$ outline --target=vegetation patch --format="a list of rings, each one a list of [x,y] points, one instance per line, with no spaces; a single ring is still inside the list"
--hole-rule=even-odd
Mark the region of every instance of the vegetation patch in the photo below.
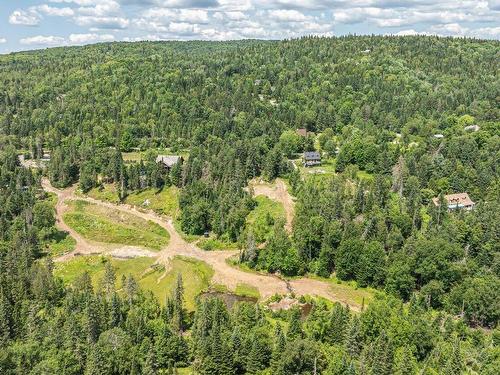
[[[54,234],[51,235],[47,243],[46,242],[47,250],[48,254],[53,257],[68,253],[75,249],[76,243],[75,239],[69,235],[69,233],[62,231],[57,230]]]
[[[191,258],[183,257],[175,257],[170,263],[167,272],[162,265],[154,265],[155,260],[147,257],[128,259],[115,259],[103,256],[81,256],[64,263],[58,263],[54,272],[56,276],[60,277],[65,283],[70,284],[79,276],[85,272],[89,272],[94,287],[98,288],[104,275],[106,262],[111,262],[116,276],[116,289],[120,291],[122,287],[122,277],[132,275],[142,289],[153,293],[161,304],[165,304],[166,300],[175,284],[178,273],[182,275],[185,290],[184,297],[187,310],[195,310],[195,298],[203,291],[208,290],[213,273],[212,268],[205,263]]]
[[[260,294],[257,288],[253,286],[243,283],[238,283],[234,292],[234,293],[239,296],[249,297],[258,299],[260,298]]]
[[[94,241],[108,243],[147,247],[152,249],[157,250],[167,245],[169,239],[169,235],[167,231],[156,223],[151,222],[130,214],[81,201],[69,202],[70,210],[63,217],[64,221],[84,237]]]
[[[256,242],[261,243],[267,241],[272,231],[273,226],[276,220],[280,218],[285,218],[285,211],[283,205],[280,203],[272,200],[264,196],[260,195],[255,198],[257,205],[254,210],[251,211],[246,220],[246,231],[253,233]]]
[[[374,298],[376,294],[381,292],[376,290],[372,288],[362,288],[357,286],[355,282],[348,282],[342,281],[334,277],[330,278],[323,278],[315,276],[310,277],[319,280],[328,282],[330,284],[332,293],[334,293],[337,299],[346,303],[350,305],[367,306]]]
[[[173,185],[169,187],[165,187],[159,191],[155,189],[147,189],[128,195],[125,200],[126,203],[151,209],[157,213],[168,216],[173,218],[177,217],[179,209],[178,201],[179,189]]]

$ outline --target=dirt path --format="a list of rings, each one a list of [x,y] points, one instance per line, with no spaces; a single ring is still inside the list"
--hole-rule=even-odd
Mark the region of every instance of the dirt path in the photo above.
[[[104,205],[103,202],[84,197],[80,198],[75,196],[76,185],[63,190],[58,189],[52,186],[48,180],[44,178],[42,181],[42,186],[45,191],[53,193],[57,196],[57,202],[55,207],[56,211],[56,226],[59,230],[67,232],[75,239],[75,247],[71,252],[61,255],[54,260],[57,262],[63,262],[69,260],[74,257],[80,255],[87,255],[104,253],[108,253],[112,256],[118,258],[131,258],[140,256],[155,257],[156,253],[140,247],[115,245],[89,241],[82,236],[64,222],[63,217],[64,213],[69,209],[67,202],[75,199],[84,200],[93,203]],[[105,206],[114,209],[119,207],[110,204]]]
[[[291,234],[294,214],[295,203],[289,193],[286,185],[282,179],[277,178],[274,184],[270,184],[262,181],[263,180],[254,180],[250,182],[250,186],[253,188],[254,196],[263,195],[267,197],[272,200],[276,201],[282,204],[284,208],[285,212],[285,220],[286,218],[285,229]]]
[[[298,296],[303,295],[314,295],[347,304],[333,293],[329,284],[325,282],[308,278],[301,278],[287,282],[276,276],[246,272],[230,265],[227,261],[230,257],[234,256],[239,252],[234,250],[224,251],[204,251],[194,244],[186,242],[176,230],[171,219],[167,219],[149,211],[139,210],[133,206],[123,204],[117,205],[87,197],[75,196],[75,188],[70,188],[63,190],[53,188],[48,181],[44,180],[41,184],[45,190],[57,194],[58,200],[56,207],[57,215],[57,227],[68,232],[77,240],[77,245],[74,251],[56,259],[56,261],[65,261],[78,254],[102,253],[105,248],[91,244],[63,222],[62,216],[67,208],[66,200],[82,200],[102,206],[135,215],[141,218],[157,223],[169,232],[170,238],[168,245],[159,252],[154,254],[157,258],[156,262],[163,265],[168,269],[171,259],[176,256],[182,256],[191,257],[205,262],[213,268],[214,272],[213,282],[227,286],[231,290],[235,290],[238,284],[246,284],[257,288],[263,300],[275,294],[284,295],[292,291]],[[274,194],[283,198],[284,194],[289,197],[283,182],[281,180],[282,187],[274,190]],[[358,311],[361,306],[351,305],[351,309]],[[293,204],[290,197],[288,203],[293,209]]]

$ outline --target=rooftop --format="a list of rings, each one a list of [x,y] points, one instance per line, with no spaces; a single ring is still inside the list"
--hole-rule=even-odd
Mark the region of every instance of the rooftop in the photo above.
[[[174,155],[158,155],[156,159],[156,163],[162,163],[166,166],[171,167],[177,163],[181,158],[180,156]]]

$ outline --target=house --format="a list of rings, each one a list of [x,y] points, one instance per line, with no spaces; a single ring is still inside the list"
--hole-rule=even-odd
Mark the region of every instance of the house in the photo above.
[[[442,134],[435,134],[434,137],[435,138],[439,139],[444,138],[444,135]]]
[[[296,132],[299,136],[304,137],[312,136],[315,134],[312,132],[308,132],[306,128],[300,128],[296,130]]]
[[[311,151],[313,152],[304,152],[304,157],[303,155],[304,162],[304,166],[307,167],[319,165],[321,165],[321,157],[320,153],[316,151]]]
[[[182,156],[172,155],[158,155],[156,159],[156,163],[159,164],[161,163],[165,169],[166,170],[168,171],[175,165],[179,162],[182,162],[183,160]]]
[[[445,195],[444,198],[447,203],[448,211],[459,209],[471,210],[474,208],[475,204],[470,198],[467,193],[457,193],[455,194]],[[435,206],[439,206],[439,198],[435,196],[432,200]]]
[[[480,130],[480,127],[477,125],[471,125],[464,127],[464,131],[472,132],[476,132]]]

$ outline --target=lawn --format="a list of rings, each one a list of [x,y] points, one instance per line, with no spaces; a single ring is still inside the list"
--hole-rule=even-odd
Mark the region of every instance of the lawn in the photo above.
[[[180,273],[183,279],[185,292],[185,305],[188,310],[193,311],[195,307],[195,299],[201,292],[207,290],[214,272],[206,263],[190,258],[176,257],[172,260],[167,273],[162,265],[154,265],[155,260],[151,258],[117,259],[101,256],[75,257],[68,262],[56,264],[55,275],[59,277],[66,283],[71,283],[80,275],[86,271],[90,274],[94,287],[98,288],[104,274],[105,264],[110,261],[115,269],[117,290],[121,291],[121,282],[122,276],[132,275],[138,283],[141,289],[151,291],[158,299],[161,304],[165,304],[166,298],[172,290]]]
[[[263,243],[269,238],[275,221],[279,218],[285,218],[285,213],[283,205],[280,203],[272,200],[264,196],[260,195],[255,198],[257,205],[254,210],[251,211],[247,217],[246,222],[246,230],[251,231],[254,235],[257,243]]]
[[[169,238],[168,232],[158,224],[145,220],[134,215],[103,207],[83,201],[69,202],[70,210],[62,216],[67,224],[84,237],[91,240],[105,243],[122,244],[132,246],[140,246],[158,250],[167,245]]]
[[[179,189],[174,186],[166,187],[159,191],[156,189],[146,189],[138,192],[130,193],[125,199],[124,203],[150,209],[156,212],[156,213],[166,215],[175,218],[178,214],[179,210],[178,201]],[[88,196],[98,200],[107,201],[113,203],[119,203],[118,195],[114,184],[103,184],[102,187],[92,189],[87,194]]]

